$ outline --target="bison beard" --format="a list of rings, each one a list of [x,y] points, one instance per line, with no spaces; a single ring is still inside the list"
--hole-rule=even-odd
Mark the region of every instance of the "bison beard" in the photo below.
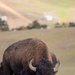
[[[38,39],[32,38],[28,38],[30,39],[23,40],[13,44],[8,47],[5,51],[3,57],[3,62],[2,60],[3,68],[3,72],[4,74],[2,75],[14,75],[12,74],[19,75],[36,75],[34,74],[39,75],[55,75],[54,70],[54,68],[52,64],[51,56],[45,43],[42,41]],[[36,67],[36,72],[32,71],[32,70],[29,66],[29,64],[32,59],[33,59],[32,64],[32,65]],[[58,69],[58,66],[57,67]]]

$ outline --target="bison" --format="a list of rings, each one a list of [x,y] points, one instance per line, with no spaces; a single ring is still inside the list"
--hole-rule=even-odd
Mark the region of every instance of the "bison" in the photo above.
[[[5,51],[3,55],[2,68],[3,66],[3,75],[14,75],[12,74],[19,75],[55,75],[55,74],[58,70],[58,68],[60,64],[59,60],[58,62],[57,60],[55,66],[54,65],[53,60],[55,57],[54,55],[49,53],[49,50],[46,44],[42,41],[38,39],[34,38],[29,38],[24,40],[23,40],[15,43],[9,46]],[[52,55],[53,57],[53,58],[51,57]]]
[[[52,63],[54,67],[55,67],[58,62],[60,66],[60,61],[58,60],[57,59],[55,54],[51,52],[50,53],[52,59]],[[3,75],[3,66],[1,61],[0,66],[0,75]],[[56,73],[58,70],[57,68],[57,70]],[[15,75],[15,73],[13,74]],[[58,67],[59,67],[59,66],[58,65]]]

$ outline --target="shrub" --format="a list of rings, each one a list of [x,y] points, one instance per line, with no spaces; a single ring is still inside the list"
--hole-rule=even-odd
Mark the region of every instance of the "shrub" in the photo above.
[[[63,22],[62,25],[62,27],[66,28],[67,26],[67,24]]]
[[[62,25],[60,23],[56,23],[55,26],[55,28],[62,28]]]
[[[29,29],[36,29],[45,28],[43,29],[47,28],[47,25],[42,25],[36,20],[34,21],[33,22],[33,23],[28,25],[26,28]]]
[[[41,25],[41,28],[45,28],[43,29],[47,28],[47,25]]]
[[[6,21],[0,19],[0,30],[3,31],[8,31],[9,29],[8,25]]]
[[[69,23],[69,27],[75,27],[75,23],[71,22]]]
[[[35,20],[34,22],[33,20],[32,27],[35,28],[40,28],[41,27],[37,20]]]

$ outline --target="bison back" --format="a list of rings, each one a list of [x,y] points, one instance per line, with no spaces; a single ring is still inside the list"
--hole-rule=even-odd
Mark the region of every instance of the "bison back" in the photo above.
[[[48,59],[49,59],[49,57],[48,52],[49,54],[48,49],[45,43],[38,39],[32,38],[28,38],[30,39],[23,40],[13,44],[8,47],[5,51],[3,57],[3,63],[4,67],[7,65],[13,70],[17,72],[21,72],[20,71],[23,67],[27,67],[28,69],[28,65],[31,59],[33,58],[34,59],[33,64],[34,65],[36,65],[37,62],[43,58]]]

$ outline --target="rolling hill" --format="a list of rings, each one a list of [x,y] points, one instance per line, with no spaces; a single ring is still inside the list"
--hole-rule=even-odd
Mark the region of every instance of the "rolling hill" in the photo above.
[[[37,1],[33,0],[12,0],[14,1],[8,0],[4,0],[7,4],[11,6],[15,9],[23,13],[24,14],[30,13],[34,14],[32,13],[38,14],[42,14],[44,12],[53,12],[57,14],[61,19],[71,17],[69,16],[73,15],[74,11],[75,12],[74,8],[75,10],[75,1],[73,0],[35,0]]]
[[[56,17],[57,20],[58,18],[58,21],[62,22],[71,21],[75,21],[75,14],[74,16],[75,10],[75,1],[73,0],[12,0],[14,1],[10,0],[0,0],[2,1],[7,5],[15,10],[27,18],[32,21],[36,19],[40,19],[40,16],[44,15],[44,13],[49,14]]]

